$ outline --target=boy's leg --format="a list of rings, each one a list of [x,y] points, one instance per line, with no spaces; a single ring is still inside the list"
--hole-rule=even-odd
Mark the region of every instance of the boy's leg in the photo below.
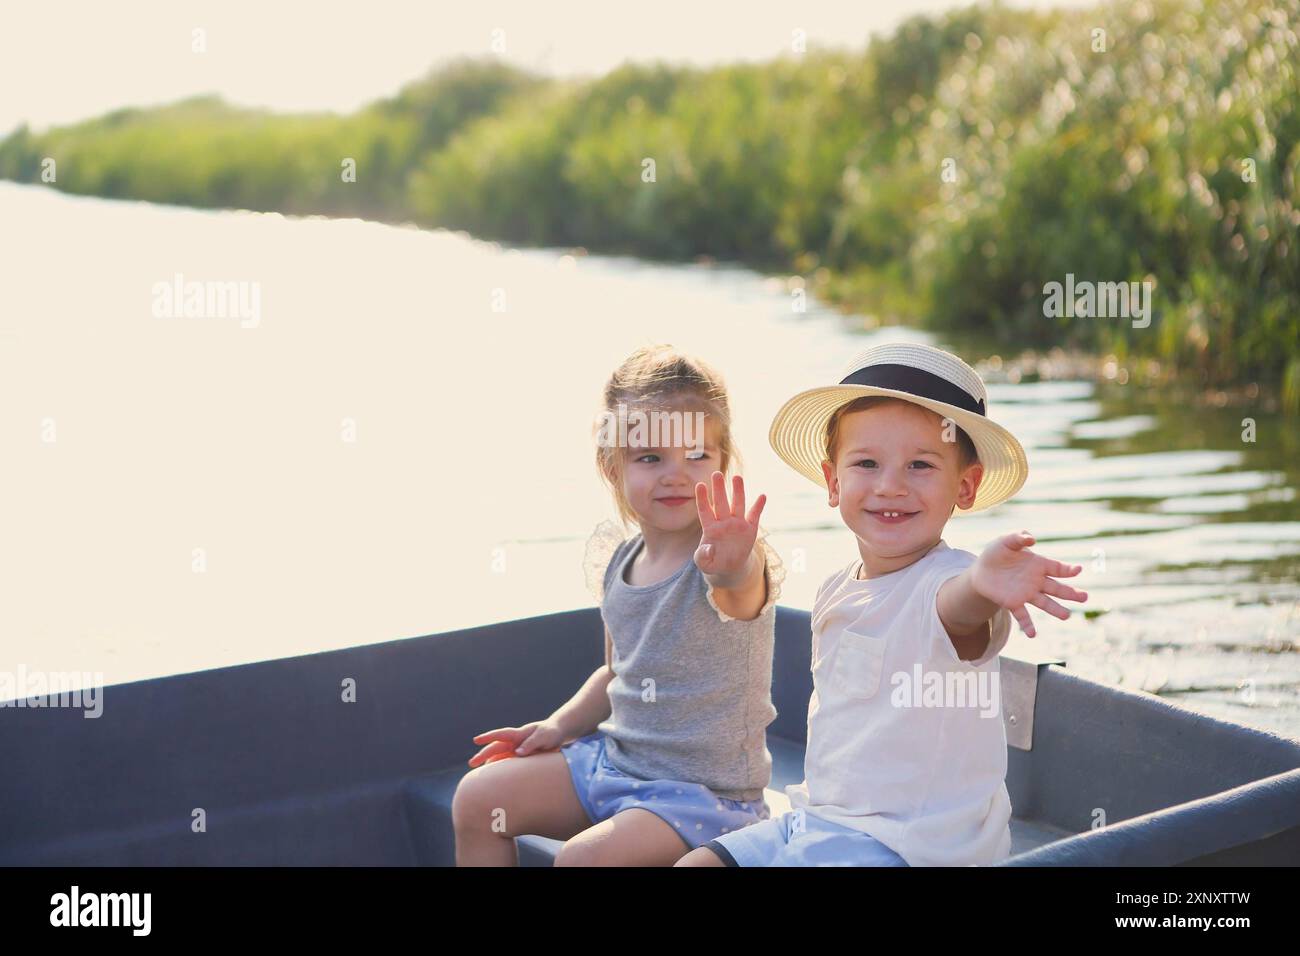
[[[677,865],[688,866],[723,866],[742,867],[779,866],[790,839],[790,821],[794,812],[786,812],[722,834],[704,843],[682,858]]]
[[[675,866],[714,867],[723,867],[728,865],[719,855],[706,845],[692,850],[676,862]]]
[[[689,847],[673,827],[650,810],[631,808],[619,812],[607,819],[578,833],[563,846],[555,861],[555,866],[671,866],[687,852]]]
[[[495,761],[474,769],[461,780],[453,799],[452,810],[458,866],[517,866],[519,857],[513,837],[529,834],[564,840],[591,826],[591,821],[578,798],[565,757],[558,750]]]

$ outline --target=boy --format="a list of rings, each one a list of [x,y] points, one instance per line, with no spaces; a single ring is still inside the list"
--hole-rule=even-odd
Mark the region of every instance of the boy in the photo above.
[[[820,586],[812,614],[813,693],[809,703],[805,782],[787,788],[792,811],[713,839],[682,858],[677,865],[970,865],[994,863],[1009,856],[1011,806],[1005,784],[1006,742],[998,692],[998,655],[1008,639],[1012,615],[1029,637],[1035,636],[1026,603],[1064,619],[1070,613],[1052,597],[1082,602],[1088,595],[1053,579],[1079,574],[1081,565],[1065,565],[1028,550],[1034,539],[1025,531],[996,539],[978,556],[948,547],[940,535],[956,508],[977,512],[1012,497],[1027,477],[1026,455],[1013,435],[986,417],[986,391],[974,369],[944,350],[913,343],[889,343],[866,350],[839,384],[803,392],[786,403],[774,419],[769,438],[780,458],[822,487],[857,539],[859,557]]]

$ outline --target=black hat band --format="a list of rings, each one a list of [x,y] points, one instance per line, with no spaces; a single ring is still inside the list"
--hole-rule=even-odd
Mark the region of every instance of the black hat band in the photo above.
[[[982,416],[986,415],[984,400],[975,399],[963,388],[933,373],[907,365],[884,363],[867,366],[852,373],[843,379],[839,384],[869,386],[890,389],[945,403]]]

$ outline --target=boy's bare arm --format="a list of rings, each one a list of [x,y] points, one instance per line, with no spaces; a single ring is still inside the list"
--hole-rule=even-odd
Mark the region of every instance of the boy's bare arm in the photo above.
[[[991,636],[988,623],[999,608],[1008,608],[1028,637],[1035,637],[1035,630],[1025,605],[1033,605],[1063,620],[1071,613],[1052,597],[1085,603],[1088,594],[1053,579],[1078,575],[1082,570],[1082,565],[1067,565],[1028,550],[1035,538],[1026,531],[1002,536],[986,547],[973,564],[941,586],[937,598],[937,613],[961,659],[974,659],[984,654]]]
[[[990,620],[999,608],[997,604],[985,598],[976,591],[971,581],[971,567],[945,582],[940,588],[937,598],[937,612],[960,660],[975,660],[984,654],[991,638]]]

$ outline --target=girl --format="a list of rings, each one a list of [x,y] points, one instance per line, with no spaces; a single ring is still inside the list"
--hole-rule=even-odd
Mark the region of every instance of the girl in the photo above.
[[[737,462],[724,383],[714,369],[666,345],[639,349],[616,370],[605,386],[596,462],[612,493],[624,530],[606,521],[588,543],[587,564],[605,625],[605,661],[569,701],[544,720],[485,732],[472,739],[484,747],[473,757],[452,801],[457,865],[518,865],[515,836],[532,834],[565,840],[555,865],[670,865],[697,845],[770,816],[762,794],[770,779],[771,762],[764,731],[776,714],[770,695],[776,601],[785,571],[757,527],[765,495],[747,513],[743,480],[734,475],[729,499],[724,477]],[[615,418],[633,427],[605,428]],[[640,530],[625,541],[629,522]]]

